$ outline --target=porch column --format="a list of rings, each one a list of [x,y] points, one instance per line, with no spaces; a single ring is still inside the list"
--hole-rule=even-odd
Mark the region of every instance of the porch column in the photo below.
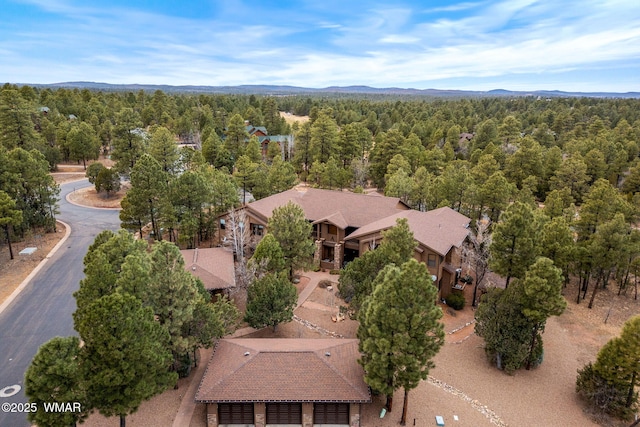
[[[323,238],[322,238],[315,241],[315,242],[314,265],[319,266],[320,266],[320,262],[321,260],[323,243],[325,239]]]
[[[334,268],[335,270],[339,270],[341,268],[342,264],[343,242],[339,243],[341,244],[336,244],[334,248]]]

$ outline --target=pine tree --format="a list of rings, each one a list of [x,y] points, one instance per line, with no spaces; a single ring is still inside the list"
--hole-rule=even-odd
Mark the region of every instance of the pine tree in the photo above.
[[[300,206],[292,202],[290,202],[285,205],[274,209],[272,216],[268,221],[267,228],[281,246],[285,262],[285,267],[288,272],[289,278],[292,279],[296,269],[306,266],[310,261],[315,249],[312,237],[312,225],[305,219],[304,212]]]
[[[25,373],[25,393],[29,398],[29,402],[37,405],[38,411],[27,413],[27,417],[30,422],[42,427],[74,426],[87,417],[89,409],[86,405],[85,385],[81,375],[78,357],[80,352],[80,341],[76,336],[63,338],[57,336],[41,346]],[[79,402],[83,405],[80,412],[72,411],[65,412],[45,411],[44,405],[53,402],[68,403]]]
[[[84,169],[86,170],[86,161],[98,159],[100,146],[98,138],[94,129],[87,122],[82,122],[72,127],[67,136],[67,141],[69,145],[71,160],[82,161]]]
[[[131,108],[124,108],[116,115],[116,125],[114,131],[113,148],[112,157],[116,162],[115,169],[122,173],[128,174],[134,166],[144,151],[145,141],[142,131],[141,132],[142,123],[138,113]]]
[[[148,303],[153,308],[156,320],[168,334],[169,338],[167,345],[173,355],[174,365],[179,370],[179,359],[195,347],[195,338],[184,334],[184,325],[193,321],[195,305],[204,299],[198,292],[194,277],[184,269],[184,260],[177,246],[172,243],[162,241],[154,244],[151,256],[151,267],[149,275],[148,294]]]
[[[384,231],[382,241],[378,247],[363,254],[347,265],[340,277],[338,286],[342,297],[350,300],[350,307],[357,311],[374,290],[373,283],[377,276],[387,264],[393,264],[398,266],[412,259],[417,244],[405,218],[401,218],[396,221],[396,226]]]
[[[13,248],[12,250],[10,228],[21,224],[23,219],[21,210],[15,209],[16,205],[15,201],[4,191],[0,190],[0,226],[4,227],[6,235],[11,260],[14,260]]]
[[[142,402],[174,385],[178,376],[168,370],[172,360],[170,352],[165,348],[169,339],[168,334],[154,318],[153,310],[149,307],[143,307],[141,302],[136,297],[116,292],[98,299],[87,307],[87,315],[75,327],[85,345],[80,354],[81,372],[87,383],[87,403],[105,416],[120,416],[120,427],[124,427],[126,415],[134,413]]]
[[[145,153],[140,158],[131,171],[131,188],[125,197],[127,200],[126,206],[130,208],[120,216],[137,218],[144,224],[151,221],[153,235],[155,239],[162,240],[162,234],[160,231],[160,223],[168,209],[167,186],[167,176],[163,171],[161,165],[150,155]]]
[[[38,148],[40,144],[38,136],[34,130],[34,124],[30,116],[31,111],[28,103],[17,90],[11,89],[2,89],[0,92],[0,128],[3,130],[0,133],[0,145],[10,149],[18,147],[27,150],[34,148]]]
[[[393,392],[400,387],[404,387],[405,395],[401,424],[405,425],[409,390],[417,387],[420,381],[426,379],[429,371],[434,365],[432,359],[444,343],[443,325],[438,321],[442,316],[442,310],[436,305],[437,289],[433,285],[425,264],[412,259],[400,266],[392,265],[385,267],[375,280],[373,294],[367,300],[359,315],[360,323],[358,334],[362,356],[360,361],[365,371],[365,380],[374,390],[387,394],[387,410],[391,412]]]
[[[497,368],[509,372],[519,369],[526,363],[527,359],[537,360],[542,353],[541,341],[538,340],[533,356],[530,355],[531,323],[523,314],[518,293],[514,291],[515,287],[511,287],[507,289],[491,288],[482,298],[475,315],[476,323],[474,332],[485,340],[485,352],[490,361],[496,364]]]
[[[247,307],[244,319],[251,326],[255,328],[260,328],[268,326],[272,327],[275,333],[278,324],[290,321],[293,317],[293,311],[297,303],[297,291],[295,287],[287,278],[286,273],[270,273],[257,280],[248,288]]]
[[[265,273],[278,273],[284,270],[285,264],[284,255],[279,243],[271,233],[267,233],[259,242],[250,261],[256,267],[256,274],[258,277]]]
[[[178,162],[180,157],[174,135],[166,127],[157,127],[151,136],[149,143],[149,153],[161,166],[163,171],[168,174],[171,175],[177,172]]]
[[[636,316],[627,321],[623,327],[621,335],[610,340],[599,352],[595,363],[586,365],[579,373],[576,385],[576,391],[594,407],[612,415],[625,419],[630,418],[638,408],[638,394],[635,389],[640,381],[640,316]]]
[[[499,221],[495,226],[491,247],[490,266],[492,270],[506,278],[506,286],[507,288],[512,277],[523,277],[526,270],[535,260],[538,252],[537,244],[538,222],[532,208],[527,204],[517,201],[503,212]]]
[[[551,316],[559,316],[566,309],[566,302],[561,293],[563,280],[561,270],[553,265],[553,261],[544,257],[539,257],[536,261],[527,271],[524,278],[518,286],[521,294],[522,312],[527,319],[532,323],[531,340],[529,355],[526,364],[526,369],[530,369],[533,362],[533,356],[539,334],[544,330],[547,319]]]

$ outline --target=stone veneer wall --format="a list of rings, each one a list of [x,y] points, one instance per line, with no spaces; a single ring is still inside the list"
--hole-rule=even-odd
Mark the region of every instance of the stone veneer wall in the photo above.
[[[207,406],[207,427],[218,427],[218,420],[217,415],[218,411],[218,407],[217,403],[208,403]]]
[[[321,266],[320,265],[322,254],[322,250],[324,239],[325,238],[322,238],[315,241],[315,246],[314,259],[313,263],[317,266]]]
[[[360,416],[361,404],[355,403],[351,403],[350,406],[350,427],[360,427]]]
[[[334,248],[334,269],[338,271],[341,267],[341,261],[342,257],[343,245],[341,244],[336,244]]]
[[[264,427],[266,424],[266,404],[262,402],[258,403],[254,403],[254,417],[255,427]]]
[[[302,403],[302,427],[313,427],[313,415],[314,407],[313,403]]]

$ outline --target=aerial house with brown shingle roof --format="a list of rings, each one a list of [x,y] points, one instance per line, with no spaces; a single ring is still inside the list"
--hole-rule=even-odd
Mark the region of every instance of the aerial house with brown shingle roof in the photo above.
[[[363,226],[345,238],[345,242],[357,242],[359,254],[376,247],[382,239],[382,232],[396,225],[396,221],[401,218],[406,218],[409,227],[412,232],[417,243],[413,258],[425,263],[431,275],[435,278],[434,283],[438,288],[440,298],[446,298],[451,292],[456,283],[457,278],[456,274],[461,262],[460,251],[458,250],[468,236],[470,219],[449,207],[444,207],[426,212],[412,210],[402,211],[390,216]]]
[[[327,269],[339,269],[347,262],[358,256],[358,244],[351,242],[346,242],[344,238],[361,227],[404,210],[411,209],[399,199],[394,197],[374,196],[349,192],[326,190],[310,188],[294,188],[251,203],[245,206],[245,210],[252,234],[261,236],[274,209],[284,205],[291,201],[301,206],[305,214],[306,219],[313,224],[313,236],[316,242],[316,249],[314,259],[317,265]]]
[[[205,288],[211,293],[217,293],[235,287],[235,274],[233,253],[229,249],[220,247],[221,248],[199,248],[180,251],[184,259],[185,265],[185,270],[190,272],[197,277],[203,282]]]
[[[195,397],[196,402],[207,404],[207,427],[219,427],[236,425],[262,427],[286,425],[308,427],[325,425],[351,427],[360,427],[361,404],[371,402],[370,390],[364,381],[364,371],[357,361],[360,357],[357,339],[259,339],[238,338],[221,340],[217,343]]]

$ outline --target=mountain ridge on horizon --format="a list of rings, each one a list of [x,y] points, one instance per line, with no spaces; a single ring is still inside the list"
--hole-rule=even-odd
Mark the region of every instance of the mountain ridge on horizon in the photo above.
[[[393,87],[377,88],[365,85],[331,86],[323,88],[312,88],[287,85],[242,85],[226,86],[192,85],[142,84],[116,84],[86,81],[73,81],[47,84],[39,84],[21,83],[17,85],[54,88],[80,88],[115,91],[126,90],[141,90],[150,91],[160,90],[168,92],[209,93],[232,94],[294,95],[299,94],[345,94],[364,95],[368,94],[443,97],[463,97],[528,96],[553,97],[587,97],[610,98],[640,98],[640,92],[574,92],[554,90],[515,91],[503,89],[495,89],[487,91],[462,90],[454,89],[422,89]]]

